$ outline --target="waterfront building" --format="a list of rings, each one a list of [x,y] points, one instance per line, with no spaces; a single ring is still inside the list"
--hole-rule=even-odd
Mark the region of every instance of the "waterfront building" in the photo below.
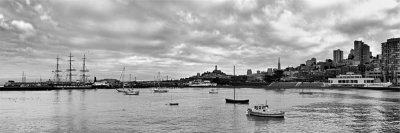
[[[343,51],[339,49],[335,50],[333,52],[333,58],[335,63],[341,63],[343,59]]]
[[[383,73],[385,82],[386,80],[391,81],[397,85],[398,85],[400,70],[400,45],[400,38],[390,38],[385,42],[381,43],[382,49],[382,57],[381,55],[382,61],[381,66]]]
[[[359,62],[359,64],[363,64],[371,62],[370,61],[371,54],[369,45],[366,44],[362,41],[356,41],[358,40],[354,41],[354,53],[353,51],[354,58],[353,60],[357,62]],[[358,65],[357,63],[356,65]]]

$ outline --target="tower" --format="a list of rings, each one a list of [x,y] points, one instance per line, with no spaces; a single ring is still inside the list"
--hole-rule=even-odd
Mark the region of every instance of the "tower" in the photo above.
[[[217,69],[217,65],[215,65],[215,72]]]
[[[278,59],[278,70],[281,70],[280,57]]]

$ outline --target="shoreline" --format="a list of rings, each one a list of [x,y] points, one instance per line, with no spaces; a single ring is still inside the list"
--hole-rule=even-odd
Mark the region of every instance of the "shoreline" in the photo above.
[[[400,91],[400,87],[390,87],[376,88],[372,88],[352,87],[318,87],[314,86],[306,87],[303,86],[299,87],[280,87],[262,86],[186,86],[182,87],[160,87],[163,88],[169,88],[173,89],[180,88],[184,89],[185,88],[234,88],[238,89],[243,88],[265,89],[272,90],[277,90],[296,89],[347,89],[345,90],[350,89],[369,90],[385,90]],[[117,89],[115,88],[67,88],[63,89],[47,87],[32,87],[34,88],[28,87],[0,87],[0,91],[43,91],[62,90],[85,90],[104,89]],[[157,88],[155,87],[145,87],[141,88],[132,88],[135,89],[142,89]]]

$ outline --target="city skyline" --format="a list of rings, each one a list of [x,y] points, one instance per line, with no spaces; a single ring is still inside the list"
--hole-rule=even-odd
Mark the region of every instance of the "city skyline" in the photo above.
[[[388,39],[400,36],[400,5],[399,1],[391,0],[367,0],[357,1],[335,0],[322,2],[309,0],[291,1],[223,0],[161,1],[105,0],[64,0],[56,1],[12,0],[14,1],[0,1],[0,62],[2,66],[0,70],[0,81],[4,82],[9,79],[20,79],[23,72],[29,79],[51,79],[56,66],[57,55],[61,58],[61,68],[67,69],[67,57],[71,51],[74,58],[74,66],[78,71],[81,67],[83,55],[87,56],[87,67],[91,70],[90,75],[100,78],[119,78],[122,68],[127,67],[127,74],[131,74],[139,80],[152,80],[158,72],[176,79],[192,76],[207,71],[212,71],[215,65],[224,72],[228,74],[233,74],[233,64],[238,75],[245,75],[248,69],[265,71],[269,68],[277,68],[278,57],[282,67],[303,65],[306,60],[315,57],[319,61],[332,58],[333,50],[342,49],[344,59],[353,47],[354,40],[361,40],[369,45],[373,56],[381,53],[381,43]]]

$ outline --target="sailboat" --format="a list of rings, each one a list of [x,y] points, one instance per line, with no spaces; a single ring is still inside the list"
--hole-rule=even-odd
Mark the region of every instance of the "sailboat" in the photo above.
[[[157,89],[156,87],[153,91],[156,93],[166,93],[169,91],[166,89],[162,89],[160,83],[160,72],[158,72],[158,84]]]
[[[125,89],[125,86],[123,82],[123,77],[125,76],[122,76],[122,82],[123,84],[122,85],[125,95],[139,95],[139,91],[137,90],[135,90],[131,88]],[[122,70],[125,70],[125,66],[124,69]]]
[[[249,99],[236,99],[236,95],[235,86],[234,88],[234,92],[233,99],[225,98],[227,104],[228,103],[233,103],[236,104],[234,103],[243,104],[249,104]],[[235,75],[235,65],[234,67],[234,77]]]
[[[171,95],[171,102],[168,104],[171,106],[176,106],[180,104],[177,102],[172,102],[172,93]]]
[[[123,81],[125,68],[124,66],[123,69],[121,73],[120,79],[122,83],[122,88],[116,88],[117,92],[125,92],[124,84]]]

